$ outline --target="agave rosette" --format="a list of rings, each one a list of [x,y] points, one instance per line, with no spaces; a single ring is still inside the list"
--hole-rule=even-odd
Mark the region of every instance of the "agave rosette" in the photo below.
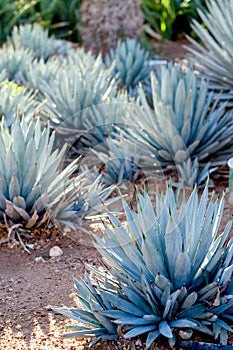
[[[40,121],[31,121],[28,126],[24,117],[21,122],[16,118],[15,122],[9,130],[5,125],[3,120],[1,127],[0,142],[1,146],[0,167],[0,217],[1,223],[4,227],[5,220],[12,225],[18,224],[25,229],[29,229],[43,225],[48,223],[63,228],[66,226],[74,229],[80,224],[80,220],[91,214],[97,214],[106,200],[113,190],[113,188],[103,188],[99,178],[94,179],[91,173],[86,171],[79,174],[75,177],[70,177],[77,169],[78,158],[62,170],[64,156],[67,149],[66,143],[60,150],[54,149],[55,131],[50,137],[50,130],[49,126],[42,130]]]
[[[43,58],[46,62],[51,56],[58,54],[58,43],[53,37],[49,37],[48,30],[36,23],[32,24],[29,23],[25,25],[16,26],[14,27],[10,38],[8,38],[8,42],[12,43],[16,49],[23,48],[29,49],[35,58],[39,59]]]
[[[112,80],[111,70],[107,70],[103,69],[103,63],[101,57],[99,56],[95,59],[95,64],[91,67],[86,67],[83,65],[74,64],[73,61],[68,59],[65,65],[59,71],[54,81],[44,82],[43,87],[43,94],[46,99],[45,104],[41,113],[47,118],[51,119],[51,124],[56,128],[58,132],[64,135],[69,139],[74,141],[86,131],[83,120],[87,118],[89,110],[91,110],[93,106],[103,103],[110,97],[115,97],[116,93],[116,88],[113,78]]]
[[[5,70],[7,75],[8,80],[14,80],[17,82],[21,80],[22,76],[27,68],[27,67],[33,60],[33,56],[30,50],[25,48],[14,48],[13,45],[5,44],[0,48],[0,71]]]
[[[25,115],[28,121],[30,121],[36,111],[40,108],[40,104],[38,102],[36,98],[36,93],[31,90],[27,90],[24,86],[19,86],[12,82],[6,80],[0,83],[0,115],[5,118],[5,125],[10,126],[15,120],[15,116],[16,114],[21,117]]]
[[[219,201],[214,199],[214,195],[209,199],[207,185],[200,199],[195,188],[187,201],[184,197],[179,205],[174,191],[169,187],[164,195],[156,195],[156,210],[154,208],[147,192],[138,195],[137,211],[130,210],[125,202],[124,206],[127,226],[123,225],[114,215],[109,215],[111,226],[104,227],[106,234],[101,238],[95,235],[95,245],[110,268],[110,273],[105,273],[90,266],[89,267],[97,282],[90,284],[88,289],[78,288],[78,299],[88,314],[82,314],[83,310],[75,307],[70,313],[66,308],[55,309],[71,318],[76,315],[76,320],[84,324],[79,332],[70,335],[77,336],[82,336],[86,331],[88,336],[93,336],[100,340],[102,334],[106,334],[106,328],[110,328],[109,321],[118,326],[118,333],[126,338],[147,334],[146,345],[148,349],[159,336],[166,337],[171,346],[175,344],[178,337],[188,339],[196,331],[219,338],[220,343],[226,344],[228,332],[232,332],[230,325],[233,318],[233,285],[232,281],[233,261],[233,240],[227,240],[231,227],[230,221],[221,234],[219,228],[223,212],[224,197]],[[99,295],[97,304],[103,301],[106,307],[97,308],[103,318],[101,324],[89,323],[90,319],[94,319],[96,308],[94,310],[89,306],[94,297],[90,296],[90,290],[93,295]],[[84,285],[82,280],[78,284]],[[99,333],[94,332],[99,328]]]
[[[42,95],[43,83],[43,82],[47,82],[47,83],[54,80],[61,66],[61,61],[56,58],[51,58],[46,62],[42,59],[38,60],[34,60],[28,65],[27,69],[24,73],[24,74],[21,78],[22,83],[35,90],[39,90],[40,91],[40,95]]]
[[[103,151],[97,147],[96,149],[92,149],[92,154],[93,152],[100,162],[100,166],[105,168],[101,172],[101,176],[103,180],[106,184],[119,184],[125,181],[132,182],[137,181],[144,173],[148,173],[148,167],[151,173],[151,168],[158,171],[159,169],[155,160],[148,150],[143,144],[139,142],[135,143],[127,139],[123,132],[119,131],[119,133],[111,136],[107,138],[105,143],[105,147],[102,147]]]
[[[207,1],[206,5],[207,9],[204,11],[199,9],[198,13],[202,21],[205,25],[205,27],[196,20],[192,20],[192,27],[195,33],[204,44],[203,46],[193,39],[189,38],[190,42],[192,43],[194,48],[187,47],[187,50],[193,55],[189,57],[194,63],[198,62],[197,68],[205,75],[209,77],[212,82],[227,86],[232,88],[233,84],[233,29],[232,31],[233,23],[232,19],[233,13],[233,4],[232,0],[218,0],[216,1]]]
[[[127,38],[126,40],[118,40],[116,49],[110,49],[109,55],[106,55],[105,59],[107,66],[113,65],[115,74],[117,78],[117,82],[121,88],[128,90],[129,94],[133,96],[137,95],[137,87],[139,83],[143,84],[147,84],[149,80],[150,76],[149,57],[149,53],[143,49],[139,43],[135,39],[131,38]]]
[[[208,83],[195,74],[194,70],[190,68],[183,70],[181,66],[168,64],[168,66],[162,65],[160,74],[152,74],[151,79],[151,84],[153,100],[153,111],[149,106],[143,89],[139,86],[139,94],[142,106],[135,108],[134,117],[135,127],[131,126],[128,132],[133,138],[138,138],[149,147],[163,167],[172,168],[179,167],[179,171],[181,175],[185,173],[184,178],[188,178],[185,165],[189,159],[193,164],[189,166],[188,171],[192,171],[194,183],[199,181],[198,178],[200,171],[199,167],[205,171],[201,175],[202,180],[208,176],[209,172],[208,167],[208,163],[213,167],[217,167],[226,163],[226,159],[231,156],[232,152],[233,126],[232,111],[227,112],[226,108],[226,104],[220,104],[215,99],[214,94],[209,91]]]

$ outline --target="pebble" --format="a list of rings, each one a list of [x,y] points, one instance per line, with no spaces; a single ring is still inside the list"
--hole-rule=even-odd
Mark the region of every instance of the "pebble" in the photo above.
[[[35,258],[35,262],[45,262],[45,261],[42,256],[39,256]]]
[[[49,255],[52,259],[52,257],[58,257],[62,255],[63,255],[63,250],[58,246],[54,246],[50,249],[49,254]]]

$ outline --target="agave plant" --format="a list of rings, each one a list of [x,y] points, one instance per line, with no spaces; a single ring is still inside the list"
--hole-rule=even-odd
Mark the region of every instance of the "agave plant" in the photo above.
[[[198,162],[193,164],[192,170],[199,174],[198,163],[203,169],[209,161],[213,167],[224,164],[233,151],[233,126],[232,111],[226,113],[226,104],[220,104],[215,100],[214,93],[209,92],[208,87],[208,83],[204,80],[199,78],[191,68],[183,71],[180,65],[170,65],[166,66],[162,65],[161,70],[161,74],[152,74],[151,78],[151,82],[154,110],[151,110],[142,88],[139,86],[139,94],[141,101],[142,107],[135,107],[134,116],[135,127],[131,126],[128,133],[139,139],[150,147],[156,158],[164,167],[174,167],[174,165],[182,167],[184,173],[186,168],[182,166],[191,158],[192,163],[197,158]],[[209,176],[207,170],[205,177]]]
[[[100,336],[106,334],[105,323],[110,329],[109,320],[118,326],[118,332],[126,338],[130,338],[143,334],[147,334],[146,349],[160,336],[166,337],[171,345],[175,344],[177,336],[187,338],[192,336],[193,330],[219,338],[220,342],[226,344],[227,340],[227,331],[232,332],[230,325],[233,316],[233,284],[232,280],[233,262],[233,240],[227,240],[232,225],[229,221],[221,235],[219,229],[224,207],[224,197],[219,201],[214,199],[214,195],[208,200],[208,185],[207,185],[199,201],[196,189],[194,189],[187,201],[184,197],[179,205],[176,196],[170,186],[164,196],[156,195],[156,209],[154,209],[148,194],[145,190],[143,194],[137,193],[138,203],[136,212],[130,210],[127,204],[123,202],[126,215],[127,225],[123,224],[113,215],[109,215],[112,226],[105,226],[106,233],[102,238],[95,236],[95,245],[110,268],[110,273],[106,273],[94,268],[90,269],[99,283],[88,285],[89,289],[79,288],[79,298],[85,310],[88,306],[88,314],[77,307],[70,312],[65,308],[55,310],[71,317],[76,315],[76,320],[88,326],[81,327],[81,332],[70,334],[74,336],[82,336],[87,332],[88,336]],[[104,303],[105,307],[92,309],[87,302],[93,299],[90,295],[90,290],[93,295],[98,295],[98,304]],[[94,319],[96,309],[105,317],[99,328],[96,323],[88,324],[89,319]],[[100,333],[95,333],[97,326]]]
[[[20,25],[19,27],[15,26],[13,29],[11,36],[8,40],[10,43],[12,42],[15,48],[19,49],[20,48],[26,48],[30,50],[35,58],[39,59],[43,58],[46,61],[53,55],[57,54],[58,50],[58,45],[61,45],[59,40],[58,43],[53,37],[49,37],[48,30],[43,28],[37,23],[31,24],[29,23],[25,25]]]
[[[35,90],[39,90],[41,98],[42,98],[42,94],[41,92],[43,85],[44,82],[49,83],[50,81],[54,81],[55,78],[61,66],[61,62],[57,59],[52,58],[46,62],[42,59],[38,60],[40,61],[35,60],[28,65],[27,69],[21,79],[22,83]]]
[[[194,56],[189,58],[194,61],[198,62],[197,69],[201,70],[204,74],[210,78],[213,82],[232,87],[233,85],[233,45],[232,26],[233,4],[232,0],[218,0],[214,1],[209,1],[206,3],[207,9],[206,11],[202,10],[198,10],[199,15],[205,25],[205,27],[195,20],[192,23],[192,27],[195,33],[204,44],[204,47],[193,39],[189,38],[190,42],[194,45],[194,48],[188,47],[188,51]]]
[[[80,224],[80,220],[91,213],[96,213],[108,195],[110,195],[113,189],[108,188],[104,190],[100,183],[99,179],[92,181],[91,174],[83,173],[74,178],[69,177],[77,170],[77,159],[63,169],[61,167],[63,163],[63,158],[68,145],[64,145],[61,150],[53,149],[54,145],[55,133],[50,136],[50,130],[49,126],[42,130],[40,121],[32,120],[28,126],[24,118],[20,122],[17,118],[15,122],[9,130],[4,124],[4,120],[1,124],[0,142],[1,146],[0,165],[0,222],[3,227],[6,221],[11,226],[18,225],[24,229],[31,229],[35,227],[39,227],[47,222],[63,228],[66,226],[73,229]]]
[[[119,134],[114,137],[110,137],[106,139],[106,145],[104,151],[100,151],[99,147],[92,149],[92,154],[93,152],[104,167],[102,174],[102,178],[106,184],[119,184],[124,181],[133,182],[139,179],[139,177],[146,173],[149,165],[150,171],[154,167],[154,171],[158,169],[157,165],[153,157],[148,153],[146,148],[139,142],[135,143],[129,140],[125,137],[123,133],[119,132]]]
[[[11,45],[8,44],[4,44],[0,49],[0,71],[5,70],[7,74],[7,78],[10,80],[20,81],[21,77],[24,73],[27,68],[27,67],[33,59],[33,56],[30,50],[23,48],[15,48]]]
[[[150,75],[149,62],[149,53],[145,51],[135,39],[127,38],[125,41],[119,40],[116,49],[111,49],[109,54],[105,58],[107,66],[114,65],[114,71],[117,76],[117,81],[120,87],[128,90],[130,95],[135,96],[139,82],[144,83],[148,83]]]
[[[106,151],[108,147],[106,141],[109,136],[117,137],[119,128],[124,128],[125,119],[124,117],[125,113],[129,113],[131,103],[135,103],[131,100],[130,102],[128,95],[126,91],[119,91],[115,97],[109,96],[111,97],[107,98],[103,104],[95,105],[91,109],[86,111],[86,115],[83,119],[84,126],[87,132],[82,136],[81,140],[83,144],[87,147],[92,149],[98,146],[98,150]]]
[[[16,113],[19,116],[25,115],[28,121],[31,119],[40,106],[36,100],[36,93],[32,93],[34,91],[25,89],[25,87],[19,86],[14,83],[6,80],[0,83],[0,115],[5,118],[5,122],[8,127],[15,121],[15,117]]]
[[[101,66],[103,70],[105,68],[104,64],[101,53],[97,56],[90,50],[86,51],[83,47],[78,47],[80,48],[69,50],[66,60],[71,64],[73,64],[78,67],[78,68],[81,72],[85,72],[86,71],[96,64],[97,66]]]
[[[104,103],[107,99],[116,95],[116,86],[111,74],[111,70],[107,70],[103,69],[103,63],[100,56],[95,60],[95,64],[91,67],[83,65],[83,70],[80,66],[68,61],[66,65],[57,74],[55,81],[44,82],[43,87],[43,93],[46,100],[45,104],[41,113],[47,118],[50,118],[52,126],[56,127],[59,133],[63,134],[73,142],[81,135],[85,132],[84,122],[89,112],[93,106]]]
[[[74,279],[74,285],[77,291],[78,295],[78,301],[82,304],[83,310],[75,308],[69,308],[53,307],[53,311],[60,313],[80,323],[87,325],[87,327],[76,325],[66,326],[65,328],[74,331],[62,335],[65,337],[96,337],[90,344],[91,347],[100,341],[109,340],[114,340],[118,338],[117,325],[112,322],[108,317],[103,315],[103,312],[109,310],[113,310],[112,306],[106,299],[102,297],[98,290],[93,286],[89,277],[87,273],[85,273],[84,279],[79,279],[81,280]]]

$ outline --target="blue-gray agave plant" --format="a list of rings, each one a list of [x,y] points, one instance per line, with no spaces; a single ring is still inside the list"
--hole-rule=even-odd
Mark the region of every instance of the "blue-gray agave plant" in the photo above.
[[[128,90],[130,95],[136,96],[137,92],[137,87],[139,83],[143,84],[147,84],[149,80],[150,76],[149,57],[149,53],[143,49],[139,43],[135,39],[131,38],[127,38],[125,41],[121,40],[118,41],[116,49],[111,49],[109,55],[106,56],[105,60],[107,65],[110,66],[113,64],[114,68],[114,72],[117,77],[117,81],[120,87]]]
[[[85,273],[84,279],[74,279],[74,285],[77,291],[78,295],[78,300],[81,305],[83,309],[73,308],[69,309],[65,307],[53,307],[54,311],[62,314],[76,321],[85,325],[85,326],[76,325],[66,326],[65,328],[69,330],[74,331],[61,335],[64,337],[92,337],[96,338],[89,344],[92,346],[96,344],[97,342],[107,340],[114,340],[118,338],[117,325],[112,322],[110,318],[104,315],[103,312],[109,310],[114,310],[114,309],[104,296],[103,299],[99,291],[93,286],[89,277],[87,273]],[[111,286],[115,287],[112,283]]]
[[[151,84],[153,100],[153,111],[149,106],[143,89],[139,86],[139,94],[141,101],[142,107],[135,108],[134,117],[135,127],[131,126],[128,134],[132,134],[150,147],[156,158],[164,167],[176,167],[182,170],[180,174],[185,174],[187,161],[190,159],[192,163],[187,170],[193,174],[193,183],[198,182],[200,173],[199,166],[205,171],[200,174],[202,180],[209,175],[208,166],[208,162],[214,167],[224,164],[233,151],[233,124],[232,111],[226,112],[226,104],[218,104],[214,97],[214,93],[208,92],[208,83],[196,75],[193,69],[189,68],[185,71],[178,65],[162,65],[160,74],[152,74],[151,79]],[[187,174],[182,177],[188,178]]]
[[[44,82],[43,87],[43,94],[46,99],[43,109],[41,112],[45,117],[50,119],[52,126],[56,127],[57,131],[64,135],[72,141],[74,141],[87,130],[84,124],[89,112],[94,105],[102,104],[111,97],[115,97],[117,88],[113,79],[112,78],[111,70],[107,70],[103,68],[103,64],[101,56],[98,56],[95,61],[94,65],[90,67],[82,63],[82,65],[75,64],[72,60],[68,58],[67,62],[62,69],[60,69],[54,81]]]
[[[43,84],[44,82],[49,83],[50,81],[54,81],[55,78],[61,66],[61,61],[56,58],[52,58],[46,62],[42,59],[38,60],[40,61],[35,60],[28,65],[26,70],[24,71],[24,75],[21,76],[21,79],[22,83],[35,90],[39,90],[40,94],[39,96],[42,100],[43,99],[42,95],[43,96],[42,92],[43,88]]]
[[[103,181],[107,184],[120,184],[124,181],[132,183],[136,181],[142,176],[148,174],[148,167],[152,172],[152,168],[154,168],[154,173],[158,168],[156,162],[152,155],[148,152],[146,147],[140,142],[135,143],[127,139],[122,132],[118,132],[120,133],[107,138],[105,142],[106,144],[102,151],[97,147],[96,149],[92,149],[92,153],[94,153],[100,162],[101,166],[105,168],[101,172]]]
[[[28,126],[24,117],[20,123],[18,118],[9,130],[2,121],[1,125],[0,142],[1,149],[0,160],[0,221],[2,227],[7,221],[9,226],[19,225],[23,229],[30,229],[41,226],[47,222],[62,228],[67,227],[73,229],[77,227],[86,215],[95,214],[99,211],[106,198],[110,195],[113,189],[109,188],[104,189],[98,178],[93,181],[91,173],[86,172],[79,174],[75,177],[70,177],[77,169],[77,159],[62,170],[63,158],[67,149],[66,143],[60,150],[54,148],[55,133],[50,134],[50,129],[48,125],[43,131],[39,120],[36,121],[32,120]]]
[[[110,96],[110,97],[106,99],[104,103],[94,106],[90,109],[86,111],[86,115],[83,119],[84,126],[87,132],[82,136],[82,143],[87,147],[92,149],[96,147],[100,150],[106,151],[108,147],[106,142],[107,138],[111,136],[115,138],[117,137],[119,128],[124,128],[125,118],[125,114],[127,112],[129,101],[128,95],[126,91],[119,91],[115,97]]]
[[[60,41],[56,41],[54,37],[49,37],[48,30],[43,28],[43,27],[36,23],[32,24],[28,23],[28,24],[17,26],[14,27],[10,38],[8,38],[8,42],[13,43],[14,47],[18,49],[19,48],[25,48],[29,49],[34,57],[38,59],[42,58],[46,61],[52,56],[58,53],[59,46],[61,45]]]
[[[207,185],[199,201],[196,188],[186,201],[184,197],[179,205],[172,189],[168,188],[165,194],[156,196],[156,208],[154,208],[147,192],[138,195],[137,211],[130,210],[128,206],[124,203],[127,227],[114,216],[109,214],[111,225],[104,228],[106,233],[102,238],[95,236],[95,245],[110,268],[110,273],[104,273],[98,269],[90,268],[99,283],[89,285],[89,288],[78,288],[78,297],[87,313],[77,307],[70,311],[65,308],[54,309],[70,317],[76,316],[76,320],[84,324],[80,332],[70,334],[74,336],[83,336],[86,331],[88,336],[100,337],[110,331],[109,321],[119,326],[117,331],[126,338],[130,338],[143,334],[147,334],[146,345],[148,349],[159,336],[165,337],[171,345],[175,344],[177,337],[187,338],[192,336],[193,330],[219,338],[220,343],[227,344],[227,333],[232,331],[230,325],[233,319],[233,284],[232,280],[233,262],[233,240],[227,240],[231,227],[230,221],[221,234],[219,228],[223,212],[224,198],[219,201],[215,201],[213,194],[209,200]],[[93,298],[90,294],[99,296],[94,310],[89,306]],[[94,318],[96,309],[103,317],[98,323]],[[81,280],[81,286],[85,283]]]
[[[36,99],[36,94],[32,90],[28,90],[24,87],[11,82],[5,80],[0,83],[0,114],[5,120],[5,125],[10,126],[15,120],[15,115],[20,116],[25,115],[28,121],[30,121],[34,114],[39,109],[40,105]]]
[[[29,49],[21,48],[15,48],[11,45],[7,44],[4,44],[0,49],[0,71],[5,70],[7,75],[8,80],[14,80],[17,82],[21,80],[22,76],[30,63],[33,59],[33,55]]]
[[[233,0],[217,0],[215,1],[207,1],[206,4],[207,8],[206,11],[198,10],[198,13],[203,22],[205,27],[194,19],[192,23],[192,27],[195,33],[202,42],[205,45],[203,46],[193,39],[189,38],[190,42],[193,44],[194,48],[188,47],[188,51],[192,54],[192,57],[188,57],[195,63],[199,63],[195,66],[198,69],[212,81],[219,84],[233,87],[233,33],[232,29],[233,25],[232,19],[233,13]]]

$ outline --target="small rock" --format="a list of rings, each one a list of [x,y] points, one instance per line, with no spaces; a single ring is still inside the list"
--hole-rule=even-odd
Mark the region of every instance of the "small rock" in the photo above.
[[[35,262],[45,262],[45,261],[42,256],[37,257],[35,258]]]
[[[137,341],[136,339],[135,345],[138,346],[142,346],[142,343],[140,339],[138,339]]]
[[[62,249],[58,246],[54,246],[50,249],[49,254],[49,255],[52,259],[52,257],[58,257],[62,255],[63,255],[63,253]]]

